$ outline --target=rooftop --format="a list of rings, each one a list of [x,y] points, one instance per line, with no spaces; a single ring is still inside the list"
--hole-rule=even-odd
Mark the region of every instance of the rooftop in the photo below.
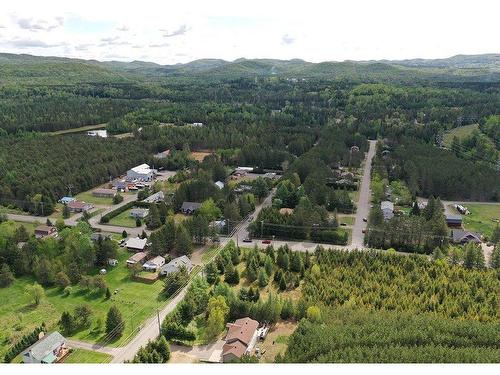
[[[23,353],[23,355],[30,352],[32,357],[40,361],[48,355],[52,353],[51,352],[67,340],[57,331],[47,334],[31,346],[26,349]]]
[[[147,241],[147,239],[135,238],[131,238],[129,239],[128,239],[125,245],[128,248],[136,249],[140,249],[141,250],[145,248]]]

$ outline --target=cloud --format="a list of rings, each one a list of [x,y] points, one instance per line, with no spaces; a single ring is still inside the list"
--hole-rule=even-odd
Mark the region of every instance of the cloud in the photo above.
[[[289,45],[294,43],[295,42],[295,38],[289,35],[290,34],[286,34],[282,36],[281,43],[283,45]]]
[[[66,43],[47,43],[43,41],[34,39],[13,39],[15,40],[8,41],[6,44],[19,48],[51,48],[58,47],[66,45]]]
[[[119,36],[113,36],[115,37],[111,37],[101,38],[101,42],[103,42],[98,45],[102,47],[104,46],[108,46],[112,45],[115,46],[119,46],[130,45],[131,43],[127,41],[123,41]]]
[[[63,25],[64,21],[64,17],[56,17],[49,20],[44,19],[22,18],[16,18],[16,22],[19,27],[23,29],[35,32],[40,31],[50,31],[59,27]]]
[[[170,46],[170,44],[165,42],[166,43],[150,44],[149,47],[152,48],[159,48],[166,47]]]
[[[117,27],[116,30],[122,32],[126,32],[130,30],[130,28],[128,26],[124,25],[123,26]]]
[[[166,32],[162,35],[167,38],[172,37],[183,35],[189,30],[188,26],[186,24],[182,24],[179,28],[171,32],[168,32],[170,31],[164,29],[160,29],[160,31]]]

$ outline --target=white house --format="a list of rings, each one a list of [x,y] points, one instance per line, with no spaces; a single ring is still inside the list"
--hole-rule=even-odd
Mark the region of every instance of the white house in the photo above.
[[[381,208],[383,215],[385,221],[392,219],[394,216],[394,205],[392,202],[388,201],[382,201],[381,204]]]
[[[130,216],[137,219],[137,218],[144,219],[149,213],[149,209],[139,208],[135,208],[130,210]]]
[[[190,259],[185,255],[182,256],[174,259],[169,262],[161,267],[161,275],[166,275],[177,272],[182,268],[180,267],[185,267],[188,273],[192,271],[193,265]]]
[[[164,195],[163,191],[159,191],[159,192],[153,194],[143,200],[143,202],[148,203],[157,203],[164,200]]]
[[[150,168],[151,167],[147,164],[142,164],[140,165],[135,167],[127,171],[127,179],[132,180],[139,180],[148,182],[153,180],[154,178],[154,170]]]
[[[107,132],[107,130],[90,130],[92,131],[87,131],[87,135],[96,137],[95,136],[99,137],[106,138],[108,137]]]
[[[144,270],[154,272],[158,270],[160,268],[165,264],[165,258],[161,256],[156,256],[156,257],[144,263],[143,268]]]
[[[221,181],[217,181],[216,183],[215,181],[215,184],[218,188],[222,190],[224,188],[225,184]]]

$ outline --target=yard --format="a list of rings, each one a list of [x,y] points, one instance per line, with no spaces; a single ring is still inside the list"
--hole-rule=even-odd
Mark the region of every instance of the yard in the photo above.
[[[113,225],[125,227],[134,228],[136,227],[136,219],[130,216],[131,210],[132,209],[128,209],[109,220],[109,225]]]
[[[472,124],[470,125],[469,125],[458,127],[446,132],[444,135],[443,142],[445,146],[450,147],[454,136],[456,136],[460,139],[462,139],[469,135],[474,131],[472,130],[478,129],[478,124]]]
[[[77,363],[108,363],[111,361],[112,357],[109,355],[102,353],[80,349],[75,349],[68,355],[67,355],[61,363],[70,363],[68,364]]]
[[[24,291],[26,285],[31,284],[32,280],[25,278],[17,279],[10,287],[0,289],[0,341],[0,359],[4,355],[8,348],[25,334],[30,332],[44,321],[49,329],[57,329],[57,323],[63,311],[73,311],[76,306],[86,304],[90,306],[93,312],[92,326],[77,333],[70,337],[72,338],[90,342],[101,342],[105,335],[104,328],[97,328],[99,319],[103,324],[106,319],[106,315],[111,305],[115,304],[121,312],[125,322],[125,329],[122,337],[109,345],[118,346],[123,345],[130,338],[134,330],[153,314],[157,307],[163,306],[167,300],[162,294],[163,284],[160,280],[152,284],[147,284],[136,282],[131,279],[130,272],[125,263],[130,255],[126,250],[120,250],[118,258],[120,264],[116,267],[108,267],[108,273],[104,276],[107,284],[112,293],[117,290],[110,300],[106,300],[105,296],[87,292],[78,286],[72,286],[72,293],[66,297],[59,288],[54,287],[45,289],[45,296],[39,306],[34,306]]]
[[[277,324],[273,325],[265,339],[261,344],[259,341],[256,345],[263,354],[260,361],[266,363],[273,363],[275,358],[279,354],[283,354],[287,347],[288,343],[289,336],[293,333],[298,323],[288,322],[278,322]]]
[[[465,229],[481,233],[488,238],[490,238],[496,225],[500,219],[500,204],[477,204],[461,203],[468,208],[471,213],[470,215],[463,215],[463,225]],[[457,212],[454,207],[450,207],[452,212]]]
[[[10,221],[2,222],[0,225],[0,233],[9,233],[9,235],[13,234],[15,230],[21,226],[24,226],[27,231],[30,235],[34,233],[34,229],[39,225],[35,223],[21,222],[20,222],[9,220]]]
[[[96,205],[99,205],[112,206],[113,202],[112,203],[112,198],[96,197],[95,198],[92,194],[92,190],[84,192],[83,192],[75,196],[76,199],[82,201]]]
[[[355,217],[354,216],[350,216],[338,214],[339,225],[341,223],[343,223],[350,226],[350,225],[354,225],[355,219]]]

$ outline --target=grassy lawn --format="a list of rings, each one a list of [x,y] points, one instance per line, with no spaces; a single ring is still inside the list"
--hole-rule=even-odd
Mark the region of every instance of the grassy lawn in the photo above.
[[[78,200],[97,205],[101,205],[112,206],[113,202],[112,203],[112,198],[94,197],[92,194],[92,191],[87,191],[79,194],[74,197]]]
[[[109,224],[112,225],[134,228],[136,227],[136,219],[130,216],[131,209],[129,209],[125,211],[116,216],[109,221]]]
[[[272,326],[264,341],[261,343],[258,342],[256,346],[258,346],[263,354],[261,358],[260,362],[269,363],[273,363],[276,356],[281,353],[282,355],[286,349],[288,344],[288,340],[290,336],[294,331],[298,323],[286,322],[279,322]]]
[[[110,355],[102,353],[91,351],[80,349],[74,349],[70,354],[65,357],[62,363],[70,363],[68,364],[77,363],[109,363],[112,358]]]
[[[71,338],[92,342],[101,342],[105,335],[104,329],[96,329],[96,323],[98,319],[105,323],[107,313],[111,305],[115,304],[121,312],[126,323],[123,337],[108,345],[117,346],[123,345],[138,326],[154,313],[157,307],[163,306],[166,300],[162,294],[163,284],[160,280],[152,284],[147,284],[133,281],[125,262],[131,254],[121,248],[118,257],[119,265],[115,267],[108,267],[108,272],[104,277],[111,292],[118,291],[109,301],[102,295],[97,295],[83,290],[78,286],[73,286],[70,296],[64,296],[62,291],[55,287],[45,289],[45,296],[39,306],[34,306],[29,297],[24,292],[25,286],[34,282],[28,278],[17,279],[10,287],[0,289],[0,350],[0,358],[2,358],[9,346],[25,334],[31,331],[44,321],[49,329],[57,329],[57,323],[63,311],[73,311],[77,305],[88,304],[93,312],[93,321],[91,327],[76,333]],[[94,272],[98,272],[97,268]]]
[[[352,201],[353,201],[356,205],[359,200],[359,189],[355,191],[349,191],[348,193]]]
[[[481,233],[487,237],[490,238],[497,223],[492,220],[500,220],[500,205],[474,204],[462,203],[467,207],[471,213],[470,215],[463,215],[463,224],[465,229]]]
[[[59,135],[71,133],[75,133],[84,132],[90,130],[101,129],[105,128],[107,124],[99,124],[95,125],[89,125],[71,129],[61,130],[49,133],[51,135]]]
[[[0,213],[3,214],[16,214],[23,215],[27,215],[29,214],[17,208],[13,208],[2,206],[0,206]]]
[[[460,139],[462,139],[469,135],[474,131],[472,130],[478,129],[478,124],[472,124],[470,125],[469,125],[458,127],[446,132],[444,135],[443,142],[445,146],[450,147],[454,136],[456,136]]]
[[[353,216],[344,216],[339,214],[338,216],[339,224],[341,223],[345,223],[347,225],[354,225],[355,219],[355,217]]]
[[[174,219],[175,223],[181,223],[188,218],[188,216],[181,213],[177,213],[174,215]]]

